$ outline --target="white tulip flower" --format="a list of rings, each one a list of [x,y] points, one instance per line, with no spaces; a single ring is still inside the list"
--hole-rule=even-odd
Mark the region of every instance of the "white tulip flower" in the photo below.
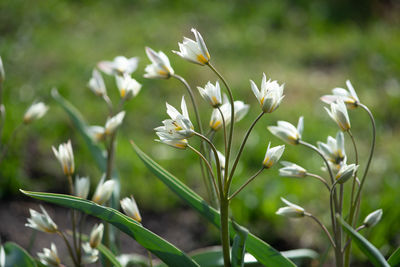
[[[304,126],[304,121],[303,117],[300,117],[298,123],[297,128],[288,122],[284,121],[279,121],[277,122],[277,126],[271,126],[267,127],[270,132],[274,135],[286,142],[294,145],[298,144],[301,139],[302,134]]]
[[[87,130],[92,139],[96,141],[97,142],[104,140],[105,134],[105,128],[101,126],[89,126]]]
[[[287,217],[295,218],[304,217],[305,213],[305,210],[301,207],[292,203],[287,200],[283,198],[280,199],[288,206],[280,208],[279,208],[276,214]]]
[[[123,76],[125,74],[131,75],[137,68],[139,59],[137,57],[127,58],[123,56],[116,56],[113,61],[102,61],[98,63],[98,68],[105,73],[109,75],[119,75]]]
[[[270,144],[272,143],[269,143],[267,149],[264,160],[263,161],[263,166],[266,168],[270,168],[279,160],[283,153],[286,146],[282,145],[270,148]]]
[[[86,242],[82,244],[83,251],[82,260],[83,265],[84,264],[90,264],[95,262],[98,260],[99,252],[97,249],[92,248],[88,242]]]
[[[344,183],[352,177],[357,170],[359,166],[359,165],[352,164],[348,165],[344,163],[343,163],[335,178],[339,184],[343,184]]]
[[[279,169],[279,174],[280,176],[293,177],[305,177],[307,174],[306,169],[296,164],[289,162],[285,161],[282,161],[281,163],[284,167]]]
[[[92,249],[93,248],[97,248],[100,243],[101,245],[102,237],[103,239],[104,226],[101,222],[98,226],[97,223],[93,228],[90,235],[90,239],[89,243]]]
[[[175,148],[182,149],[186,149],[188,144],[188,143],[187,139],[181,139],[175,140],[173,135],[168,134],[170,133],[164,132],[156,132],[157,136],[158,134],[159,139],[156,139],[155,141],[166,144]]]
[[[234,110],[235,122],[237,122],[241,120],[247,113],[249,109],[249,105],[248,105],[241,101],[234,101]],[[212,130],[217,131],[222,128],[223,124],[223,121],[220,113],[218,109],[214,109],[211,115],[210,123],[209,124]],[[228,100],[223,100],[224,104],[220,107],[220,109],[224,117],[225,122],[226,126],[230,124],[231,122],[231,105]]]
[[[61,267],[61,261],[58,255],[57,249],[54,243],[51,243],[51,247],[50,249],[46,248],[43,249],[43,253],[40,252],[38,253],[37,254],[40,262],[46,266],[57,267]]]
[[[107,119],[105,126],[105,131],[103,132],[107,135],[110,135],[115,132],[116,129],[121,125],[123,120],[125,116],[125,111],[122,111],[112,117]]]
[[[60,144],[58,148],[58,150],[57,151],[53,145],[52,149],[56,157],[60,163],[63,169],[64,174],[68,176],[73,174],[75,169],[74,161],[74,157],[72,147],[70,139],[67,143]]]
[[[89,89],[99,96],[103,96],[107,94],[106,89],[105,83],[102,76],[98,70],[94,69],[93,68],[92,75],[92,76],[89,81],[88,84]]]
[[[357,107],[360,103],[360,101],[349,79],[348,81],[347,79],[346,83],[348,90],[347,90],[343,88],[334,88],[332,91],[333,95],[325,95],[321,97],[321,100],[326,103],[329,104],[333,103],[339,99],[341,99],[346,104],[349,109],[353,109]]]
[[[28,124],[35,120],[37,120],[43,117],[47,112],[49,108],[49,107],[42,102],[37,102],[39,103],[35,103],[30,106],[25,113],[23,118],[23,122],[26,124]]]
[[[105,176],[103,176],[98,185],[93,196],[92,201],[100,205],[102,205],[109,200],[111,196],[115,185],[115,181],[111,180],[103,181],[105,180]]]
[[[335,164],[339,164],[345,160],[346,156],[345,151],[344,136],[343,132],[339,131],[336,136],[336,139],[330,136],[328,136],[327,141],[327,143],[317,142],[319,148],[325,157],[330,161]]]
[[[30,211],[30,218],[27,218],[28,222],[25,226],[41,231],[48,233],[53,233],[57,232],[58,228],[57,226],[43,207],[44,206],[40,206],[42,213],[36,211],[32,209],[28,210]]]
[[[120,201],[121,207],[126,215],[138,222],[141,222],[142,220],[138,207],[134,198],[131,196],[130,198],[128,197],[125,198]]]
[[[117,86],[119,90],[121,98],[123,98],[127,100],[131,98],[136,96],[140,91],[142,85],[139,83],[129,75],[127,74],[122,75],[124,76],[116,75],[115,77]]]
[[[222,103],[221,91],[220,86],[218,80],[214,86],[211,82],[209,82],[207,83],[204,88],[200,87],[197,87],[202,98],[209,102],[210,103],[212,107],[216,108],[219,107]]]
[[[347,131],[351,128],[350,121],[347,110],[346,106],[343,101],[344,100],[339,99],[335,102],[330,104],[330,111],[329,109],[325,107],[325,109],[329,115],[338,125],[342,131]]]
[[[364,227],[370,228],[375,226],[381,220],[383,213],[382,209],[379,209],[375,211],[366,216],[366,217],[363,222],[363,224],[366,226]]]
[[[171,66],[168,58],[162,51],[156,52],[152,49],[146,46],[145,50],[148,57],[152,63],[146,66],[145,71],[144,77],[147,78],[152,78],[167,79],[173,75],[174,75],[174,71]]]
[[[192,28],[191,30],[195,36],[196,41],[194,41],[188,38],[184,37],[184,39],[182,43],[178,43],[180,51],[172,51],[181,57],[193,63],[199,64],[200,65],[204,65],[208,63],[210,59],[210,55],[203,39],[201,35],[197,30]]]
[[[74,186],[75,188],[74,192],[75,196],[79,197],[83,199],[87,199],[90,187],[90,181],[89,177],[82,177],[76,176],[75,182]]]
[[[250,81],[252,90],[260,104],[262,110],[266,113],[270,113],[274,111],[274,110],[278,108],[283,98],[284,98],[283,93],[284,85],[279,85],[277,81],[271,81],[270,78],[267,82],[265,73],[264,72],[261,84],[261,90],[259,90],[256,84],[251,80]]]

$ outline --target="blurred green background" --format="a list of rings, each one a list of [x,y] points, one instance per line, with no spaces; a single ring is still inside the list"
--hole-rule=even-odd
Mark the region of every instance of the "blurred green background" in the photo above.
[[[322,1],[312,0],[292,1],[286,0],[260,1],[45,1],[2,0],[0,4],[0,52],[6,72],[4,99],[7,112],[3,142],[7,141],[28,106],[35,100],[42,100],[50,105],[51,111],[41,120],[21,130],[0,168],[0,197],[4,200],[20,199],[19,188],[44,191],[66,192],[66,182],[50,147],[70,139],[73,143],[78,174],[92,177],[92,189],[101,176],[82,139],[73,127],[67,116],[51,97],[50,90],[55,87],[82,112],[90,124],[103,125],[107,115],[106,105],[90,91],[86,85],[97,62],[101,60],[110,60],[118,55],[141,57],[139,68],[132,76],[144,85],[140,94],[126,105],[127,115],[119,135],[116,164],[122,178],[122,196],[133,194],[142,210],[164,213],[181,206],[181,202],[144,167],[130,147],[129,140],[134,139],[143,150],[205,197],[197,159],[190,151],[180,151],[154,142],[155,136],[153,129],[165,118],[165,101],[176,106],[185,90],[177,80],[147,80],[142,77],[144,68],[149,62],[144,53],[145,46],[164,51],[169,57],[175,71],[187,79],[194,88],[217,79],[209,69],[189,63],[171,53],[184,36],[192,38],[191,27],[197,28],[203,35],[215,66],[224,74],[233,88],[234,97],[251,105],[249,115],[236,125],[235,138],[236,149],[250,123],[261,110],[250,88],[249,78],[260,84],[263,71],[269,77],[285,84],[285,98],[279,109],[263,118],[252,133],[233,183],[236,188],[258,169],[270,140],[274,146],[282,143],[266,130],[266,126],[275,124],[277,120],[286,120],[295,124],[300,114],[305,117],[304,139],[312,143],[336,135],[337,128],[324,111],[319,97],[330,92],[333,87],[345,87],[346,78],[351,80],[362,102],[370,107],[377,120],[378,135],[376,151],[364,193],[361,217],[378,208],[384,208],[383,221],[372,230],[365,231],[365,235],[386,255],[400,244],[400,210],[397,206],[400,187],[399,127],[400,117],[400,7],[399,1]],[[307,246],[323,252],[327,242],[318,228],[305,220],[287,220],[273,214],[282,204],[279,197],[283,196],[307,209],[328,223],[328,195],[315,180],[282,178],[278,176],[278,167],[262,173],[232,204],[233,217],[280,250]],[[349,112],[363,165],[367,159],[370,141],[370,124],[366,113],[359,109]],[[283,159],[293,161],[319,174],[322,163],[318,157],[303,147],[287,145]],[[105,77],[109,94],[114,101],[119,100],[113,77]],[[198,97],[204,126],[208,124],[211,108]],[[350,163],[353,159],[350,143],[346,139]],[[356,251],[361,261],[366,260]]]

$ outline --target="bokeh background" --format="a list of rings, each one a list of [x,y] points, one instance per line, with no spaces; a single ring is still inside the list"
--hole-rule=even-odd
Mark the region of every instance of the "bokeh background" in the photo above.
[[[378,226],[363,233],[386,255],[400,245],[400,210],[398,206],[400,183],[399,130],[400,110],[400,3],[394,0],[336,1],[331,0],[217,1],[41,1],[1,0],[0,5],[0,52],[6,72],[4,98],[7,114],[2,142],[7,142],[13,130],[20,122],[27,107],[35,100],[42,100],[50,105],[50,111],[43,119],[20,131],[0,169],[0,200],[3,214],[14,213],[9,207],[16,201],[28,201],[19,194],[18,188],[42,191],[67,192],[66,181],[50,148],[71,138],[73,144],[78,174],[92,177],[92,190],[101,176],[83,141],[64,112],[50,96],[51,88],[55,87],[82,112],[90,124],[103,125],[107,115],[106,105],[89,90],[86,85],[97,62],[111,59],[118,55],[141,57],[139,68],[132,76],[144,85],[140,94],[126,105],[127,115],[119,135],[116,165],[121,174],[122,196],[134,195],[143,213],[155,218],[170,219],[166,214],[175,214],[184,223],[193,213],[143,166],[129,145],[129,139],[135,140],[144,151],[205,197],[197,159],[190,151],[181,151],[156,143],[153,129],[165,118],[165,101],[177,106],[185,90],[177,80],[147,80],[143,78],[144,68],[149,62],[144,51],[145,46],[164,51],[169,57],[175,71],[187,79],[194,88],[217,79],[209,69],[189,63],[172,53],[184,36],[191,37],[190,28],[195,27],[201,32],[210,51],[213,63],[225,76],[233,88],[234,97],[251,105],[249,115],[236,125],[235,140],[236,149],[250,123],[259,114],[259,106],[250,88],[249,78],[260,84],[262,73],[285,84],[285,99],[277,111],[264,117],[252,133],[233,183],[236,188],[258,169],[269,140],[274,146],[282,143],[266,130],[266,126],[275,124],[277,120],[286,120],[295,124],[300,114],[305,117],[304,139],[312,143],[326,140],[327,135],[336,136],[337,126],[328,117],[319,98],[335,87],[345,87],[346,78],[351,80],[362,102],[370,107],[377,120],[377,146],[364,194],[361,217],[378,208],[384,208],[383,220]],[[328,223],[328,197],[321,185],[313,180],[278,177],[278,167],[262,173],[232,204],[232,216],[279,250],[309,247],[323,253],[327,247],[327,241],[318,228],[306,220],[289,220],[276,216],[275,212],[282,204],[279,198],[283,196],[301,205]],[[366,161],[370,145],[371,127],[366,113],[359,109],[349,112],[362,163]],[[283,157],[319,174],[322,163],[318,157],[303,147],[288,145]],[[187,247],[194,248],[219,243],[216,231],[204,221],[199,221],[205,225],[207,235],[200,231]],[[196,92],[204,125],[208,125],[211,110]],[[105,77],[110,97],[116,102],[118,94],[113,77]],[[6,241],[13,238],[6,229],[3,222],[1,238]],[[184,236],[199,232],[198,228],[184,227]],[[362,265],[367,260],[354,248],[358,263]],[[347,139],[349,161],[354,158]],[[24,217],[18,223],[23,226]]]

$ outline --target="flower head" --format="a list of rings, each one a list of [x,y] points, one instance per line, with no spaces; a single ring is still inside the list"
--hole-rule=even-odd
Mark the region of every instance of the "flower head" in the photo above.
[[[83,251],[82,260],[83,265],[84,264],[90,264],[96,262],[98,259],[99,251],[96,249],[91,247],[90,243],[86,242],[82,244]]]
[[[97,248],[97,246],[101,243],[103,235],[104,227],[105,226],[101,223],[99,224],[94,226],[92,230],[90,235],[90,239],[89,243],[92,248]]]
[[[306,169],[296,164],[289,162],[285,161],[282,161],[281,163],[284,167],[279,169],[279,174],[280,176],[293,177],[305,177],[307,174]]]
[[[210,103],[212,107],[216,108],[219,107],[222,103],[221,91],[220,86],[218,80],[214,86],[211,82],[209,82],[207,83],[204,88],[200,87],[197,87],[202,98],[209,102]]]
[[[210,55],[203,39],[201,35],[197,30],[192,28],[191,30],[195,36],[196,41],[190,39],[185,37],[182,43],[178,43],[180,51],[172,51],[181,57],[189,61],[200,65],[204,65],[208,63],[210,59]]]
[[[276,214],[288,217],[295,218],[304,217],[305,213],[305,210],[301,207],[292,203],[287,200],[283,198],[280,199],[288,206],[280,208],[279,208]]]
[[[279,85],[277,81],[271,81],[270,78],[267,82],[265,73],[264,72],[261,84],[261,90],[259,90],[256,84],[251,80],[250,81],[252,90],[259,102],[263,111],[266,113],[270,113],[274,111],[274,110],[278,108],[283,98],[284,98],[283,93],[284,85]]]
[[[336,179],[339,184],[343,184],[344,183],[352,177],[357,170],[359,166],[359,165],[352,164],[348,165],[344,163],[341,166],[341,167],[336,175],[335,179]]]
[[[89,126],[88,129],[88,133],[91,137],[91,138],[97,142],[104,140],[105,136],[105,128],[101,126]]]
[[[168,145],[175,148],[182,149],[186,149],[188,145],[188,143],[187,139],[181,139],[175,140],[173,136],[166,132],[156,132],[157,136],[158,134],[159,139],[156,139],[155,141]]]
[[[105,131],[103,132],[107,135],[110,135],[115,132],[116,129],[121,125],[125,115],[125,111],[122,111],[112,117],[107,119],[105,126]]]
[[[273,134],[284,141],[290,144],[294,144],[294,145],[298,144],[301,139],[302,134],[304,126],[303,117],[300,117],[298,123],[297,128],[291,124],[285,121],[279,121],[277,122],[277,126],[270,126],[269,125],[268,130]]]
[[[61,261],[58,255],[57,249],[54,243],[51,243],[51,247],[50,249],[46,248],[43,249],[43,253],[40,252],[37,254],[40,262],[46,266],[58,267],[62,266],[61,263]]]
[[[105,73],[109,75],[122,75],[127,74],[129,75],[133,73],[137,68],[139,59],[137,57],[127,58],[123,56],[116,56],[113,61],[102,61],[98,63],[98,68]]]
[[[341,98],[335,101],[337,102],[335,102],[330,104],[330,111],[329,109],[325,107],[325,109],[329,115],[338,125],[342,131],[346,131],[350,129],[351,126],[346,106]]]
[[[103,96],[107,94],[106,89],[106,87],[102,76],[98,70],[94,69],[93,68],[92,75],[92,76],[89,81],[88,84],[89,89],[99,96]]]
[[[67,143],[60,144],[58,148],[58,150],[57,151],[53,145],[52,149],[56,157],[60,163],[63,169],[65,175],[72,175],[74,172],[75,168],[74,161],[74,157],[72,147],[70,139]]]
[[[249,109],[249,105],[248,105],[241,101],[234,101],[234,116],[235,122],[237,122],[241,120],[247,113]],[[214,109],[212,113],[209,125],[214,131],[217,131],[223,127],[223,122],[221,114],[219,110],[218,109]],[[225,122],[226,126],[230,124],[231,122],[231,105],[228,100],[227,101],[225,96],[225,99],[220,109],[223,115]]]
[[[5,73],[3,64],[2,59],[0,56],[0,83],[4,81],[5,79]]]
[[[270,148],[270,144],[269,142],[267,149],[263,163],[263,166],[266,168],[270,168],[279,160],[283,153],[286,146],[282,145]]]
[[[142,220],[139,210],[136,203],[136,202],[132,195],[130,198],[128,197],[125,198],[120,201],[121,207],[126,215],[138,222],[141,222]]]
[[[37,102],[39,103],[35,103],[30,106],[25,113],[24,116],[23,120],[25,124],[28,124],[35,120],[42,118],[46,113],[48,111],[49,107],[42,102]]]
[[[136,96],[139,92],[142,86],[140,83],[139,83],[129,75],[127,74],[122,75],[124,76],[117,75],[115,76],[116,80],[116,83],[120,93],[121,98],[123,98],[127,100],[131,98]]]
[[[341,99],[346,104],[349,109],[353,109],[359,106],[360,101],[349,79],[348,81],[347,79],[346,83],[348,90],[347,90],[343,88],[334,88],[332,91],[333,95],[325,95],[321,97],[321,100],[326,103],[329,104],[333,103],[339,99]]]
[[[30,209],[30,215],[31,217],[27,219],[29,221],[28,222],[25,226],[41,231],[49,233],[54,233],[56,232],[58,228],[57,226],[42,206],[40,206],[42,213],[36,211],[32,209]]]
[[[105,179],[105,175],[104,175],[97,186],[96,190],[93,196],[92,201],[100,205],[102,205],[109,200],[111,196],[115,185],[115,181],[111,180],[104,181]]]
[[[380,221],[382,217],[383,212],[382,209],[379,209],[375,211],[366,216],[366,217],[363,222],[364,225],[368,228],[374,227]]]
[[[328,136],[327,141],[326,143],[319,142],[317,143],[319,148],[325,157],[330,161],[335,164],[339,164],[345,160],[346,156],[345,152],[344,137],[343,132],[339,131],[336,136],[336,139],[330,136]]]
[[[76,176],[75,182],[74,187],[75,185],[75,189],[74,192],[75,196],[79,197],[83,199],[86,199],[88,195],[90,187],[90,181],[89,177],[82,177]]]
[[[172,75],[174,74],[174,71],[171,66],[168,58],[162,51],[156,52],[152,49],[146,46],[145,50],[148,57],[152,63],[152,64],[147,65],[145,69],[146,74],[144,74],[145,79],[146,78],[154,78],[167,79]]]

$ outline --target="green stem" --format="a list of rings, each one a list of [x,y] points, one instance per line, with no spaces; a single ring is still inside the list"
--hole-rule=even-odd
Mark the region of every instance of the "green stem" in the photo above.
[[[221,233],[220,231],[221,236],[221,240],[223,252],[224,263],[224,267],[229,267],[231,266],[230,259],[230,249],[229,228],[229,200],[228,200],[224,198],[222,199],[221,200],[220,210],[221,222]]]
[[[73,252],[73,251],[67,239],[64,234],[60,231],[58,229],[57,234],[59,234],[61,236],[65,243],[67,247],[69,254],[75,265],[76,266],[80,266],[80,265],[77,260],[76,260],[74,255]]]
[[[306,173],[306,177],[307,176],[315,178],[323,183],[328,190],[330,191],[330,188],[328,184],[325,179],[320,176],[316,174],[310,173]]]
[[[73,238],[73,246],[76,253],[77,259],[77,261],[80,265],[80,253],[77,241],[76,224],[76,213],[74,209],[71,210],[71,215]],[[68,175],[68,181],[71,195],[74,195],[74,187],[72,177],[71,175]]]
[[[239,193],[252,181],[264,170],[264,166],[259,170],[251,177],[236,191],[228,198],[229,202],[231,200]]]
[[[336,246],[334,241],[331,235],[328,230],[325,226],[326,225],[323,225],[321,221],[310,213],[306,212],[305,211],[304,215],[309,217],[313,219],[323,230],[327,236],[332,246],[335,248],[335,246]]]
[[[223,124],[224,140],[225,156],[227,153],[227,147],[228,149],[227,142],[226,128],[226,124],[225,119],[223,113],[220,108],[219,106],[218,108],[217,108],[220,113],[222,120]]]

